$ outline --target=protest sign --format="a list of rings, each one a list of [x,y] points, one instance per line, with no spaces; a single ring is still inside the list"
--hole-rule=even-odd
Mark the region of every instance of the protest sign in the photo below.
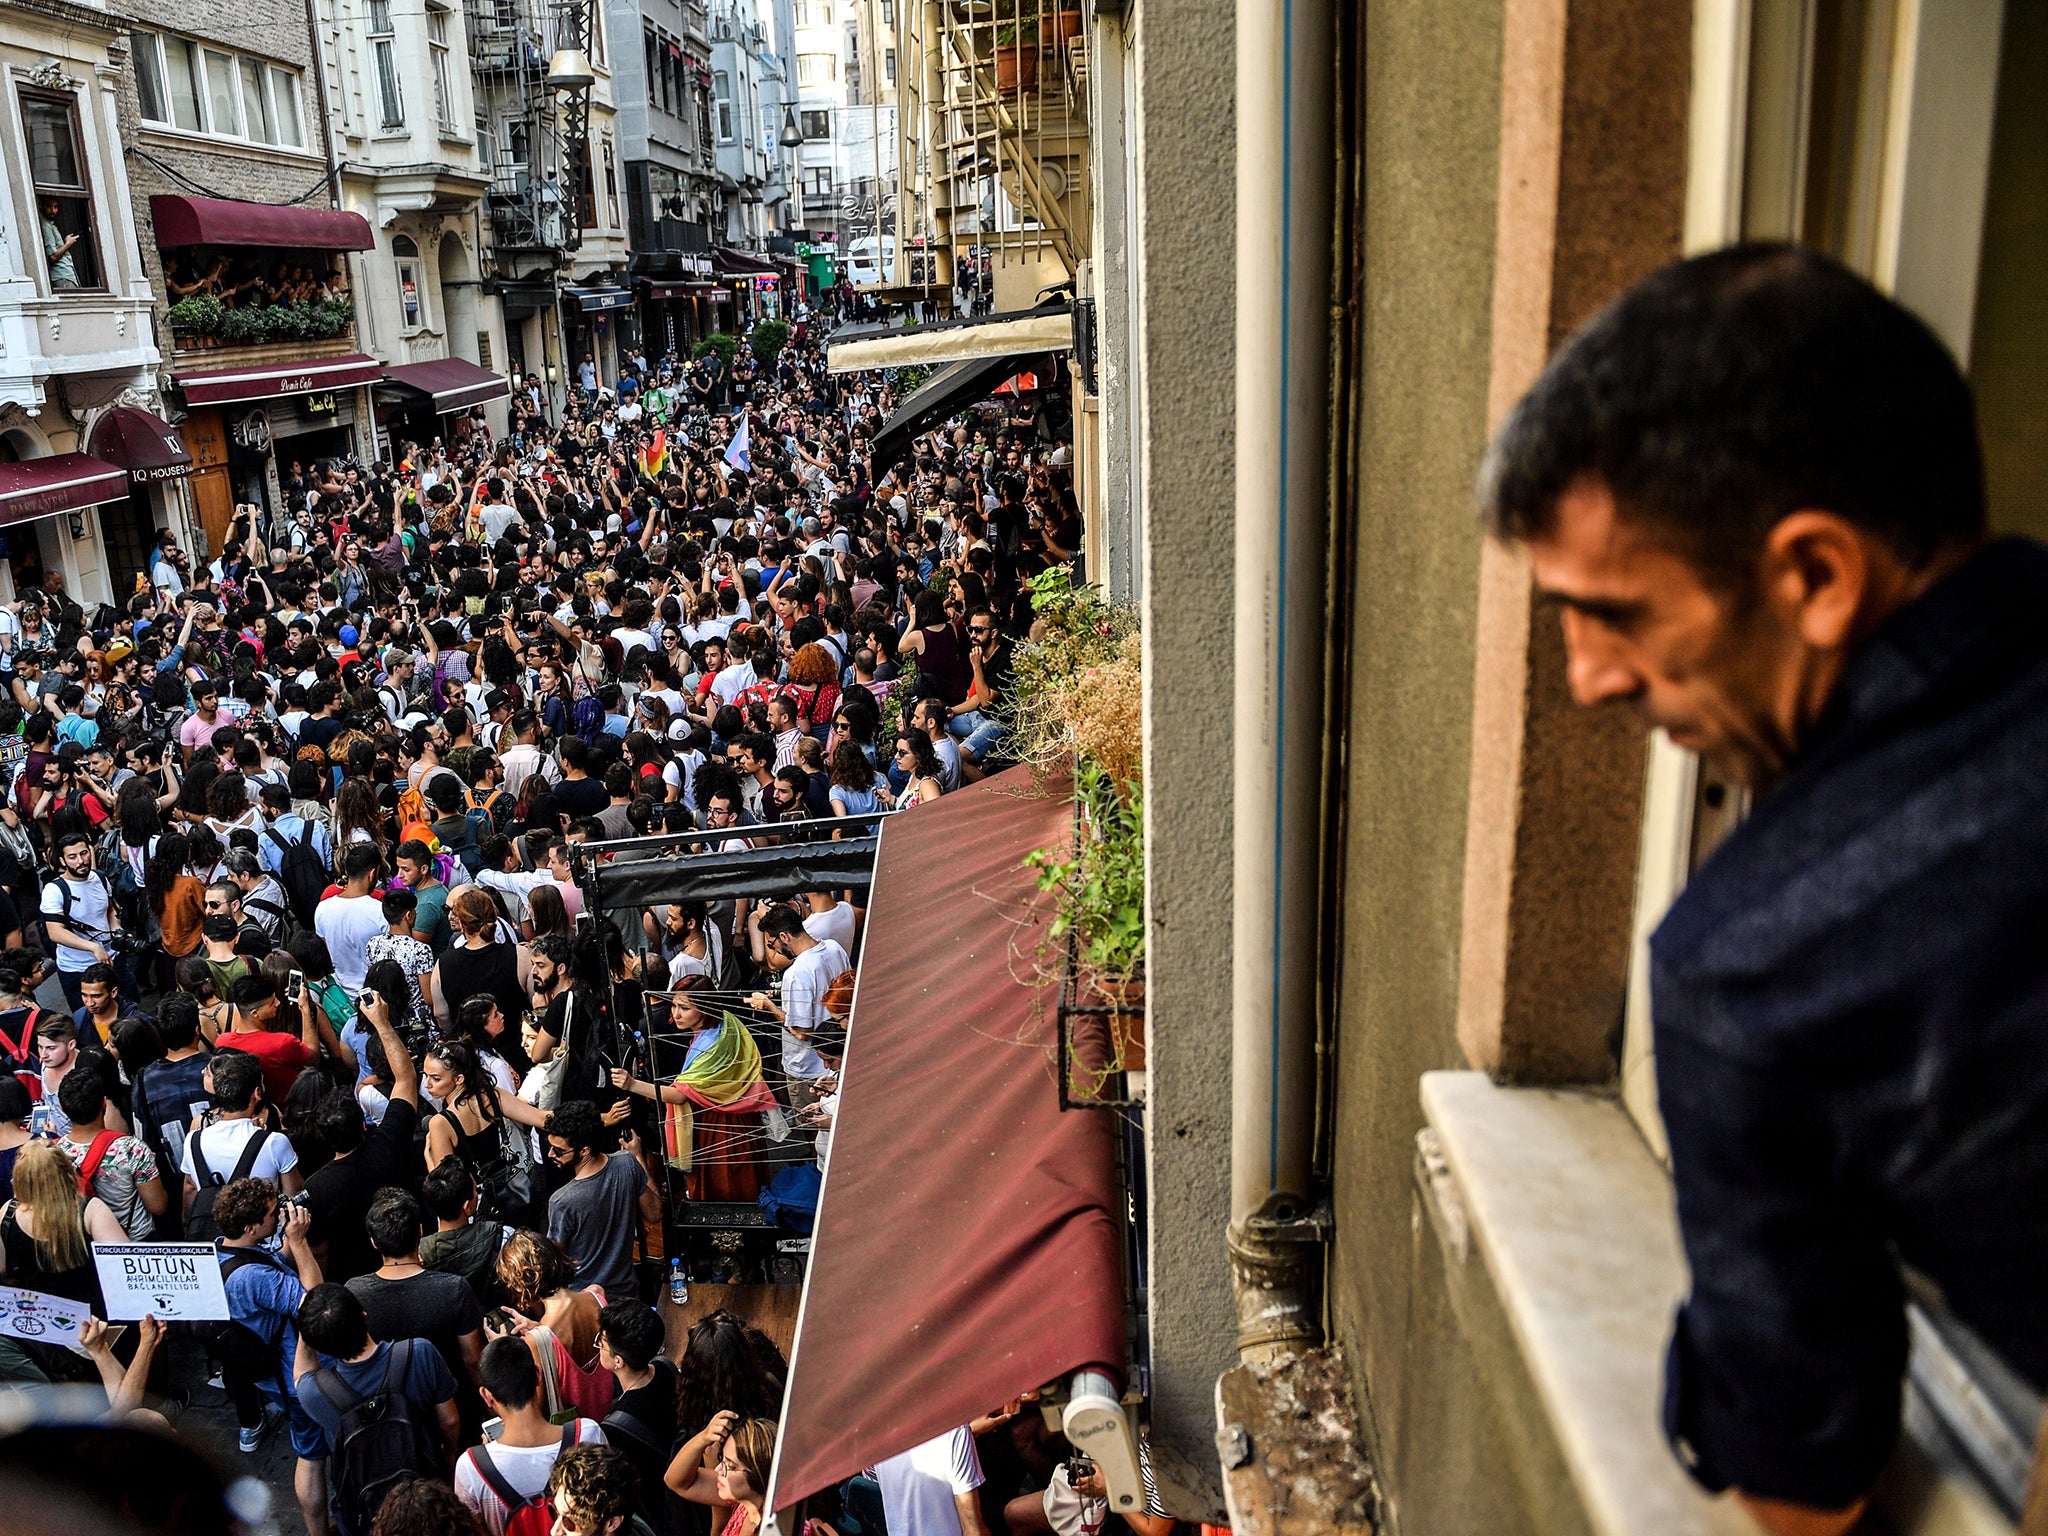
[[[93,1252],[110,1320],[133,1321],[153,1314],[159,1321],[224,1320],[230,1317],[216,1248],[207,1243],[94,1243]]]
[[[74,1346],[78,1344],[83,1323],[91,1314],[86,1304],[30,1290],[0,1286],[0,1334],[47,1344]]]

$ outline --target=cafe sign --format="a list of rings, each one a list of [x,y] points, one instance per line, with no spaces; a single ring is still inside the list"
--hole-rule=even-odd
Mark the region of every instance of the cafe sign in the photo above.
[[[272,443],[270,424],[266,413],[257,409],[231,426],[231,437],[236,444],[257,453],[267,453]]]
[[[338,407],[335,394],[332,390],[310,395],[304,400],[304,408],[310,413],[335,413]]]

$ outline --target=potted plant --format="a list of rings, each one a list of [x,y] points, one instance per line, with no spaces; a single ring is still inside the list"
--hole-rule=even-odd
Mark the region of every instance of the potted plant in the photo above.
[[[1035,3],[1020,6],[1019,13],[998,23],[994,36],[997,89],[1000,94],[1009,95],[1036,90],[1039,47],[1039,12]]]
[[[760,322],[754,327],[749,340],[756,360],[763,369],[772,368],[789,337],[789,326],[781,320],[769,319]]]
[[[1082,27],[1083,15],[1079,9],[1062,8],[1055,12],[1042,14],[1040,18],[1040,50],[1063,48],[1079,35]]]

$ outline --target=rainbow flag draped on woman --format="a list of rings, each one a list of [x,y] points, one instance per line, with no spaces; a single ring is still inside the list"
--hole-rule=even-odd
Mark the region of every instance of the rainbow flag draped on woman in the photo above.
[[[672,1166],[686,1170],[692,1166],[694,1131],[693,1106],[732,1114],[767,1111],[775,1106],[775,1099],[764,1078],[759,1050],[746,1028],[732,1012],[726,1012],[710,1044],[692,1055],[672,1082],[690,1103],[666,1105],[664,1124],[665,1155]]]

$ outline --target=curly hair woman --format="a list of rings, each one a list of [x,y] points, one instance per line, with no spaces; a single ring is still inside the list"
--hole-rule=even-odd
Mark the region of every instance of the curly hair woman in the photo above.
[[[381,859],[385,852],[381,813],[375,788],[366,778],[352,777],[344,782],[335,797],[332,815],[334,857],[338,871],[353,843],[367,842],[377,850]]]
[[[163,953],[174,962],[194,954],[199,948],[203,918],[204,883],[190,872],[191,850],[187,837],[177,832],[165,832],[158,837],[145,870],[145,891],[150,908],[160,928]]]
[[[535,1231],[516,1230],[500,1252],[496,1274],[516,1318],[536,1324],[523,1333],[549,1388],[548,1416],[571,1409],[583,1416],[601,1420],[609,1410],[617,1380],[597,1363],[596,1343],[605,1296],[600,1288],[571,1289],[575,1265],[561,1245]]]

